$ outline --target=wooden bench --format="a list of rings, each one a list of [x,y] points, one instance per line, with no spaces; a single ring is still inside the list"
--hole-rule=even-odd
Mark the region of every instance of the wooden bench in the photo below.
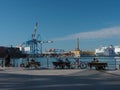
[[[55,68],[59,68],[64,69],[65,67],[70,69],[70,62],[52,62],[52,63]]]
[[[32,67],[36,68],[40,68],[40,64],[41,66],[40,62],[39,62],[32,61],[27,64],[29,65],[26,65],[27,68]]]
[[[88,66],[89,66],[91,70],[93,66],[94,67],[95,67],[96,70],[105,70],[106,66],[107,68],[107,63],[105,62],[88,62]]]

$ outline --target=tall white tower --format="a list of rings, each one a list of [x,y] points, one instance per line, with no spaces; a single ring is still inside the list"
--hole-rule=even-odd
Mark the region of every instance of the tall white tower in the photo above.
[[[79,38],[77,38],[76,42],[76,46],[75,50],[79,51]]]

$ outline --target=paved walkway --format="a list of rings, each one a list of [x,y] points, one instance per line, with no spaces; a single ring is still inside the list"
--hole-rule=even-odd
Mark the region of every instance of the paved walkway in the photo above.
[[[78,69],[74,70],[32,70],[14,69],[6,69],[8,70],[0,71],[0,90],[120,90],[120,74],[119,70],[115,71],[105,71],[87,70],[82,70]]]

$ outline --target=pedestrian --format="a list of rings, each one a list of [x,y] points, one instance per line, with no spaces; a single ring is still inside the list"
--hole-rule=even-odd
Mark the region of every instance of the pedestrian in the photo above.
[[[29,67],[29,57],[27,57],[26,60],[26,67]]]
[[[8,53],[5,57],[5,67],[9,67],[10,65],[10,55]]]

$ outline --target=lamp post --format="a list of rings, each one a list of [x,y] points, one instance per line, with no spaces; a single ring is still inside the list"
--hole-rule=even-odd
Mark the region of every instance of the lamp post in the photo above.
[[[47,68],[49,68],[49,61],[48,56],[46,56],[47,62]]]
[[[53,43],[53,41],[42,41],[40,42],[41,48],[41,53],[42,55],[42,50],[44,42],[45,43]],[[46,60],[46,63],[48,69],[49,67],[49,59],[47,55],[46,57],[47,62]]]
[[[53,41],[40,41],[41,49],[40,51],[42,55],[42,50],[44,42],[45,43],[53,43]]]
[[[117,70],[116,65],[117,67],[117,63],[115,58],[115,70]]]

